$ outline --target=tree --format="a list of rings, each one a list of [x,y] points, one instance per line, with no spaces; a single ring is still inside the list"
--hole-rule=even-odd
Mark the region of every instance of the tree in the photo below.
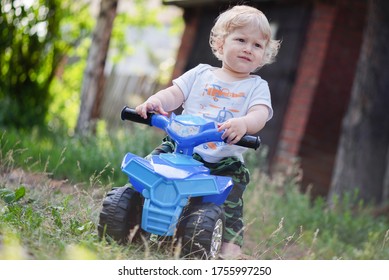
[[[357,192],[356,199],[379,204],[389,200],[389,80],[389,53],[387,45],[389,34],[389,0],[369,0],[368,7],[367,25],[364,34],[363,43],[355,77],[350,104],[342,125],[342,133],[338,150],[330,192],[330,200],[335,194],[341,197],[345,192]]]
[[[161,28],[165,26],[158,17],[167,8],[159,5],[155,5],[154,1],[134,0],[130,2],[130,8],[117,14],[116,7],[118,0],[114,1],[101,0],[101,4],[100,13],[93,37],[89,55],[82,88],[81,105],[78,119],[76,127],[76,133],[83,135],[93,131],[95,122],[100,116],[100,109],[104,93],[104,84],[105,82],[104,71],[105,60],[107,57],[108,45],[111,51],[110,62],[114,64],[133,53],[137,43],[141,45],[137,47],[150,48],[150,56],[153,56],[154,46],[145,46],[139,42],[132,42],[129,45],[126,40],[128,28],[139,28],[140,32],[144,32],[143,27],[150,27]],[[178,17],[173,20],[169,30],[172,34],[180,32],[182,28],[182,19]]]
[[[96,104],[96,100],[100,100],[103,93],[105,81],[104,71],[113,25],[117,10],[118,0],[101,0],[100,5],[100,11],[95,28],[89,53],[82,86],[80,111],[76,127],[76,133],[83,135],[87,134],[91,128],[91,122],[93,114],[98,116],[99,105]]]
[[[67,51],[79,41],[80,35],[84,29],[84,25],[79,21],[76,27],[68,21],[64,27],[64,19],[74,15],[74,7],[80,8],[80,4],[73,4],[73,1],[51,0],[20,1],[6,0],[1,0],[0,13],[0,124],[26,128],[36,125],[44,125],[46,115],[51,99],[49,88],[52,81],[55,76],[56,70]]]

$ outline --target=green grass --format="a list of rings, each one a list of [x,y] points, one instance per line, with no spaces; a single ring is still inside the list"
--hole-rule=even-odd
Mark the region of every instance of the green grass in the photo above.
[[[0,134],[0,259],[170,259],[175,258],[172,247],[159,244],[146,243],[121,246],[98,238],[96,225],[104,196],[113,186],[119,186],[126,183],[126,176],[120,172],[120,165],[123,155],[128,152],[146,155],[160,140],[162,135],[149,128],[137,126],[130,126],[125,130],[114,132],[98,131],[97,136],[85,138],[70,137],[65,133],[42,131],[35,129],[27,132],[8,130]],[[270,178],[260,170],[266,165],[263,154],[266,149],[248,154],[246,161],[251,171],[251,182],[245,194],[245,218],[247,226],[244,249],[245,253],[257,259],[389,259],[389,220],[381,217],[376,218],[371,215],[371,207],[363,205],[351,206],[347,197],[329,208],[324,199],[311,200],[309,195],[300,192],[298,171],[294,166],[288,174],[279,174]]]
[[[29,172],[37,172],[46,173],[51,177],[77,183],[82,182],[88,182],[92,186],[98,183],[106,184],[112,182],[124,184],[126,180],[120,170],[120,166],[123,156],[128,152],[136,153],[140,155],[145,155],[150,151],[150,147],[156,146],[159,142],[162,136],[151,130],[147,130],[143,127],[137,126],[129,126],[129,129],[123,130],[113,133],[105,132],[98,132],[97,136],[93,136],[81,138],[77,137],[71,137],[63,133],[53,132],[41,130],[35,128],[30,131],[25,131],[7,130],[0,135],[0,158],[2,162],[2,168],[9,169],[16,167],[20,167]]]
[[[323,198],[318,198],[313,201],[308,194],[304,194],[299,191],[298,181],[293,180],[283,177],[270,180],[266,175],[257,173],[257,184],[246,193],[246,219],[249,226],[248,232],[253,246],[248,249],[248,253],[262,259],[389,259],[389,226],[388,219],[381,217],[373,218],[371,212],[372,208],[367,206],[352,207],[347,197],[329,208]]]
[[[20,186],[14,192],[24,189],[27,194],[18,199],[6,201],[5,197],[0,194],[1,199],[0,208],[2,213],[0,219],[0,259],[55,259],[141,259],[162,258],[161,254],[167,255],[153,248],[155,254],[151,255],[143,244],[120,246],[115,243],[109,243],[105,240],[100,241],[97,235],[96,225],[102,198],[105,191],[103,189],[86,192],[82,190],[75,190],[71,193],[66,195],[45,186],[39,186],[39,189],[30,189]],[[3,193],[13,193],[8,189],[2,188]]]

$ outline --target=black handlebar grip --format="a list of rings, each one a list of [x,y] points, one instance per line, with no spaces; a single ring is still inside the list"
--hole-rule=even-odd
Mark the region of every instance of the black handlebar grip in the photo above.
[[[255,150],[259,148],[261,143],[261,141],[259,137],[258,136],[246,135],[242,137],[240,141],[239,141],[234,145],[236,145],[249,148],[255,149]]]
[[[147,113],[147,119],[145,119],[138,114],[135,110],[135,109],[130,108],[127,106],[126,106],[122,109],[121,114],[121,119],[124,120],[128,120],[130,121],[148,125],[152,126],[151,125],[151,119],[152,115],[155,115],[152,113]]]

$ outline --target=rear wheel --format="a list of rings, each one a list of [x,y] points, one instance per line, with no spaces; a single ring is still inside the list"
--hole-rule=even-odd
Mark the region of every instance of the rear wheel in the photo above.
[[[223,239],[225,224],[225,216],[222,208],[212,203],[207,203],[205,204],[195,205],[190,207],[186,210],[184,212],[178,227],[177,236],[180,243],[181,241],[181,255],[184,257],[206,259],[216,259],[219,254]]]
[[[107,236],[121,244],[138,239],[140,239],[142,231],[140,227],[142,208],[142,199],[140,193],[129,187],[126,186],[112,189],[107,195],[103,202],[103,206],[100,215],[98,230],[99,237],[102,238]]]

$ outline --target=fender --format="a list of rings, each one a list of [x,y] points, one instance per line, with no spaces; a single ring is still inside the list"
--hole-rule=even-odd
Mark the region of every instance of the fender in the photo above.
[[[222,176],[210,175],[210,171],[200,162],[188,156],[179,154],[162,154],[152,156],[150,161],[128,152],[124,158],[122,164],[122,170],[128,177],[130,182],[137,191],[141,193],[144,198],[144,202],[141,227],[148,232],[159,235],[172,236],[174,234],[178,220],[184,208],[191,197],[202,197],[202,202],[212,202],[220,206],[224,202],[230,191],[233,184],[231,178]]]

